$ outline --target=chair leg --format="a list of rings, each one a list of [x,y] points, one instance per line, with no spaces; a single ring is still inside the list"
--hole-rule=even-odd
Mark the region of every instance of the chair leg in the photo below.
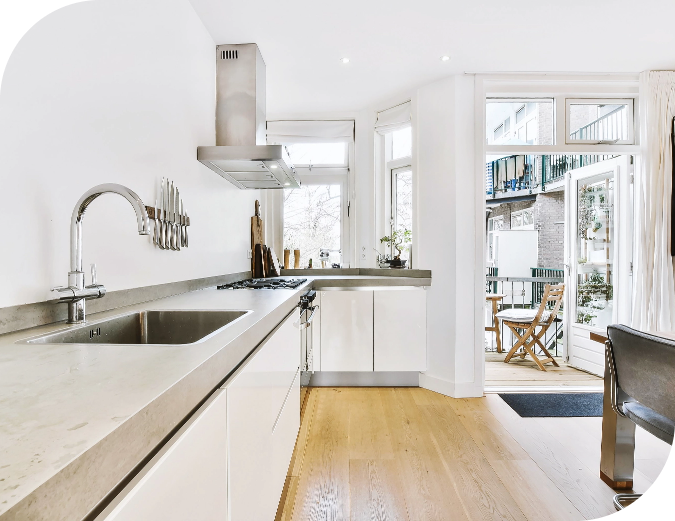
[[[529,344],[524,344],[523,346],[524,348],[531,357],[536,364],[542,371],[546,372],[546,369],[542,362],[535,354],[530,348],[530,345],[534,345],[534,341]]]
[[[553,357],[540,340],[541,337],[542,336],[538,335],[534,338],[536,342],[545,354],[547,358],[551,362],[552,362],[555,367],[559,367],[559,365],[555,360]]]
[[[517,343],[512,347],[506,356],[504,362],[508,363],[515,353],[523,344],[524,340],[511,325],[507,323],[507,325],[512,332],[518,339]]]
[[[502,348],[500,336],[499,324],[499,320],[496,315],[498,312],[498,308],[497,301],[493,299],[492,301],[493,321],[493,325],[495,333],[496,339],[496,345],[498,353],[502,353]]]

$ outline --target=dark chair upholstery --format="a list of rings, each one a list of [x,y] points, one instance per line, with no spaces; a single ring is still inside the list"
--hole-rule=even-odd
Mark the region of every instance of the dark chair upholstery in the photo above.
[[[675,394],[672,390],[675,379],[675,341],[644,333],[622,325],[612,325],[607,328],[608,338],[606,345],[607,367],[609,373],[604,376],[610,378],[611,400],[612,409],[619,415],[624,417],[666,442],[672,445],[675,431]],[[615,509],[620,510],[639,498],[640,494],[617,494],[614,498]]]

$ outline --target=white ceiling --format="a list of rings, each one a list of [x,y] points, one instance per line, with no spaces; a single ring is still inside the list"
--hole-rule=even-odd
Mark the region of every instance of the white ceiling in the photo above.
[[[470,0],[344,0],[337,2],[313,0],[190,0],[217,44],[234,43],[258,43],[267,66],[267,115],[361,110],[409,92],[414,88],[453,73],[498,71],[637,72],[646,69],[675,69],[675,2],[668,0]],[[448,62],[441,62],[440,57],[447,54],[453,58]],[[339,61],[348,56],[351,61],[345,66]]]

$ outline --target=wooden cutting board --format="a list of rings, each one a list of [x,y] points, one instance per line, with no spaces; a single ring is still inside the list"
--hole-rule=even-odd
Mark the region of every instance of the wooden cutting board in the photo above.
[[[260,216],[260,204],[257,199],[255,202],[255,215],[251,217],[251,252],[252,250],[251,268],[252,276],[255,277],[256,269],[256,257],[255,252],[256,244],[262,245],[264,241],[264,226],[263,221]]]

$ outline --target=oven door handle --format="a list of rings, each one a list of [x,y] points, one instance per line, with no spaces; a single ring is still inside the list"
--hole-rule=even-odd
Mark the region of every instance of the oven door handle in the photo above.
[[[294,326],[300,330],[302,330],[306,329],[310,326],[317,309],[319,309],[318,305],[307,308],[312,311],[312,312],[306,321],[302,323],[299,320],[293,324]]]

